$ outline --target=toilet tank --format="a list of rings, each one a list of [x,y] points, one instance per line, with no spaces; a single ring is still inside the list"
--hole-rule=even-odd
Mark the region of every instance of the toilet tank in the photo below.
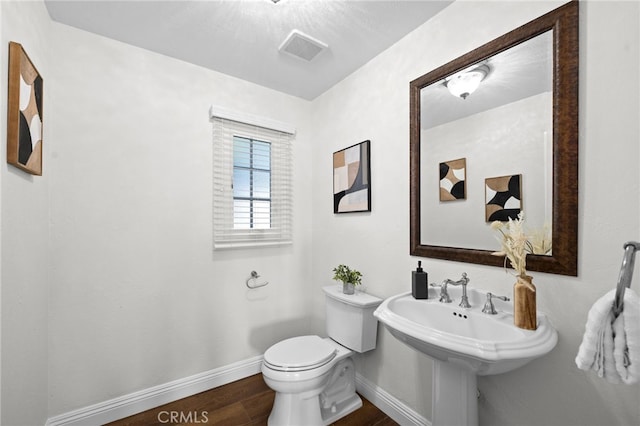
[[[367,293],[355,292],[352,296],[342,293],[342,285],[324,287],[326,311],[326,329],[328,336],[345,347],[360,353],[376,348],[377,332],[377,320],[372,313],[383,300]]]

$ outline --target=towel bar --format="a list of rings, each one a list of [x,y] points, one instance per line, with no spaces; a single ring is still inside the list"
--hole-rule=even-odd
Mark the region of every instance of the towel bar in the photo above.
[[[624,244],[624,250],[625,250],[617,285],[615,298],[613,307],[614,317],[616,317],[622,312],[624,301],[625,290],[630,287],[633,274],[636,251],[640,250],[640,242],[628,242]]]

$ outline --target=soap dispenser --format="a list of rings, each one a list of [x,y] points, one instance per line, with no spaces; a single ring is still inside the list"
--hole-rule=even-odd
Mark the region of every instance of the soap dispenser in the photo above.
[[[412,294],[415,299],[428,299],[428,275],[421,266],[421,261],[418,261],[418,266],[416,270],[412,272]]]

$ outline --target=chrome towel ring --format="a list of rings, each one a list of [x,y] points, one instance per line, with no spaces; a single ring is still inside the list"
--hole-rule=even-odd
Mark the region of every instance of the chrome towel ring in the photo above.
[[[267,285],[269,284],[268,280],[261,283],[258,283],[257,280],[260,276],[256,271],[251,271],[250,277],[246,280],[246,286],[251,289],[254,289],[262,287]]]

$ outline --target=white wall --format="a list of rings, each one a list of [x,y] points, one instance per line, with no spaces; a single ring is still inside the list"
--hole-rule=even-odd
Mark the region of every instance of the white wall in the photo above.
[[[49,105],[55,119],[47,171],[51,179],[51,233],[52,255],[49,345],[50,415],[55,415],[260,355],[266,348],[280,339],[308,331],[308,300],[306,296],[311,262],[310,241],[311,192],[310,187],[309,102],[138,48],[54,23],[52,45],[55,62],[55,85]],[[279,248],[212,251],[212,126],[207,115],[211,104],[290,123],[299,130],[294,146],[294,184],[295,239],[293,245]],[[271,284],[250,293],[244,283],[253,269]]]
[[[44,79],[43,129],[44,133],[43,156],[47,158],[51,144],[51,110],[47,102],[51,97],[51,86],[52,76],[48,46],[48,34],[50,30],[50,20],[42,2],[1,2],[0,39],[0,80],[2,84],[0,91],[0,134],[2,138],[0,153],[1,277],[1,341],[2,415],[0,423],[8,425],[26,425],[43,424],[47,417],[47,317],[49,249],[48,229],[50,174],[51,170],[45,159],[42,177],[29,175],[6,163],[6,140],[8,49],[9,42],[14,41],[21,44]]]
[[[510,374],[479,378],[481,425],[631,425],[640,418],[640,386],[611,385],[576,368],[574,362],[589,308],[596,299],[616,285],[625,240],[640,239],[640,218],[638,158],[640,104],[638,99],[640,3],[636,2],[580,2],[580,199],[579,278],[534,273],[539,308],[547,313],[559,333],[559,343],[552,353]],[[362,270],[369,293],[384,297],[410,290],[410,273],[418,259],[408,256],[409,238],[409,148],[409,81],[558,6],[564,2],[459,2],[455,3],[313,102],[315,119],[322,124],[313,138],[315,211],[313,226],[314,275],[317,288],[329,281],[331,267],[344,262]],[[381,328],[377,350],[359,357],[358,369],[364,376],[429,418],[431,414],[431,363],[423,356],[409,349]],[[371,139],[372,186],[372,213],[333,216],[329,194],[332,152],[365,139]],[[514,278],[497,268],[428,259],[421,259],[433,282],[468,272],[472,286],[503,294],[510,294]],[[322,296],[315,297],[316,329],[322,331]],[[619,171],[624,175],[624,183],[612,184]],[[628,81],[630,86],[607,84],[612,81]]]
[[[361,270],[369,292],[384,297],[407,290],[416,259],[408,256],[409,81],[530,20],[562,3],[520,2],[457,2],[312,103],[306,102],[223,75],[50,22],[41,2],[0,2],[2,60],[5,64],[9,39],[23,43],[45,80],[44,177],[31,178],[1,162],[1,205],[2,424],[43,424],[44,418],[255,356],[279,338],[311,330],[323,333],[323,296],[319,287],[331,283],[331,268],[345,262]],[[535,273],[540,308],[546,311],[561,335],[554,352],[513,373],[479,379],[481,425],[628,425],[638,422],[640,386],[613,386],[577,369],[573,363],[590,305],[615,284],[624,240],[640,239],[639,171],[639,45],[640,9],[637,2],[586,2],[581,4],[580,131],[580,277],[574,278]],[[290,248],[213,252],[211,241],[211,130],[206,110],[213,103],[289,122],[299,127],[295,151],[295,244]],[[377,350],[359,357],[358,368],[366,377],[429,418],[431,414],[431,363],[426,357],[407,348],[382,329]],[[371,138],[373,212],[334,216],[331,197],[331,152]],[[499,269],[423,258],[432,281],[469,272],[472,285],[500,293],[510,293],[512,278]],[[253,268],[272,283],[257,293],[248,293],[243,282]],[[625,183],[612,186],[612,170],[624,171]],[[1,100],[0,117],[6,117],[6,97]],[[627,85],[606,84],[612,81],[629,81]]]

